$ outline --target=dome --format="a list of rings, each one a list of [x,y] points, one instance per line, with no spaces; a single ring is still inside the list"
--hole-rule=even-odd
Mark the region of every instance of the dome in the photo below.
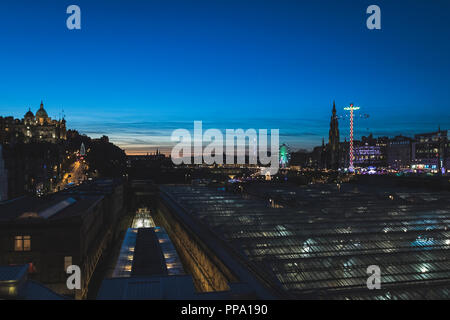
[[[43,106],[43,102],[41,101],[40,109],[36,112],[36,117],[39,118],[48,118],[48,115]]]
[[[30,108],[29,111],[25,114],[24,118],[34,118],[34,116],[33,112],[31,112]]]

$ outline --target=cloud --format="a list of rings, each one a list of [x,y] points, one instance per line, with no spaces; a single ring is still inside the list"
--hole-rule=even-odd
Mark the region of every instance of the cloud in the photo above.
[[[68,123],[69,127],[74,128],[83,133],[95,138],[106,134],[111,140],[129,153],[140,153],[153,152],[157,149],[170,150],[174,143],[170,141],[171,134],[175,129],[184,128],[193,133],[194,121],[203,119],[183,120],[149,121],[144,119],[140,121],[124,121],[108,119],[104,122],[100,121],[82,121],[76,120]],[[202,121],[203,129],[216,128],[225,133],[225,129],[280,129],[280,143],[288,143],[293,149],[300,148],[311,149],[321,143],[323,136],[327,141],[329,126],[329,118],[283,118],[279,116],[275,117],[220,119],[209,119]],[[450,128],[450,116],[433,116],[420,117],[412,116],[386,118],[379,116],[366,119],[355,119],[355,138],[358,139],[363,136],[371,133],[375,136],[395,136],[401,134],[409,136],[419,133],[436,130],[439,123],[442,129]],[[339,121],[341,140],[348,139],[348,119]]]

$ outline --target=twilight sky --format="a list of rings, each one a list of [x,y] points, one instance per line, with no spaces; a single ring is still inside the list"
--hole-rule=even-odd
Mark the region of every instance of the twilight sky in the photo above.
[[[202,120],[204,128],[280,128],[281,141],[295,149],[310,148],[327,138],[332,102],[336,100],[338,114],[344,114],[343,107],[352,102],[361,107],[361,112],[371,115],[368,119],[356,119],[356,137],[373,132],[374,136],[403,134],[408,135],[450,127],[450,1],[308,0],[247,1],[243,0],[108,0],[44,0],[1,0],[0,8],[0,115],[22,117],[30,106],[35,113],[42,99],[50,116],[57,117],[64,108],[69,127],[94,137],[105,134],[129,153],[153,151],[156,146],[169,151],[171,131],[178,128],[193,129],[193,120]],[[367,30],[366,25],[366,7],[375,3],[381,7],[382,30]],[[81,6],[82,29],[73,31],[66,28],[66,7],[72,4]],[[348,120],[340,120],[341,141],[348,136]]]

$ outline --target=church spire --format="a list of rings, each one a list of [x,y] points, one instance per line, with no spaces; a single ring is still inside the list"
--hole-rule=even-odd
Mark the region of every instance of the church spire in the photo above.
[[[336,108],[335,101],[333,101],[332,115],[330,121],[329,136],[329,140],[327,148],[328,156],[327,167],[330,168],[337,169],[339,165],[339,143],[340,141],[338,123],[338,118],[336,112]]]

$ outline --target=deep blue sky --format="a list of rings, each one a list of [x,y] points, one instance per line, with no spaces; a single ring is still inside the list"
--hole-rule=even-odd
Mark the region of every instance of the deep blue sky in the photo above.
[[[346,104],[354,102],[362,107],[361,113],[371,114],[369,119],[357,120],[357,137],[372,132],[376,135],[410,134],[450,127],[450,1],[348,1],[344,0],[274,1],[215,0],[105,1],[45,1],[1,0],[0,7],[0,114],[22,117],[30,106],[35,113],[42,98],[50,116],[55,117],[64,109],[69,126],[92,136],[106,134],[129,152],[146,151],[157,146],[167,146],[171,131],[176,128],[192,128],[194,120],[202,120],[205,127],[232,128],[280,128],[282,142],[286,142],[293,148],[309,148],[320,143],[323,136],[327,138],[332,103],[335,99],[340,114]],[[71,4],[80,5],[82,13],[82,30],[72,32],[66,28],[66,7]],[[373,3],[381,7],[382,30],[371,31],[366,28],[366,8]],[[348,136],[348,123],[340,121],[341,139]]]

